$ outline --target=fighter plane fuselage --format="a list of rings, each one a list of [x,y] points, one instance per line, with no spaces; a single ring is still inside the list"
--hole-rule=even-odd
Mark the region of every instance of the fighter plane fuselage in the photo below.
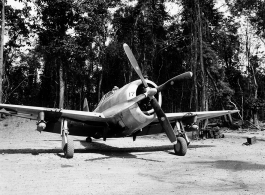
[[[143,88],[141,80],[137,80],[130,83],[115,91],[111,91],[104,96],[98,105],[94,112],[101,112],[105,117],[109,117],[119,109],[123,109],[124,104],[131,104],[128,108],[119,113],[115,115],[114,120],[111,124],[118,124],[123,130],[123,135],[130,135],[136,131],[142,128],[152,122],[155,118],[154,112],[149,104],[148,99],[146,98],[140,102],[136,103],[133,102],[133,98],[134,98],[143,92],[144,88]],[[161,93],[156,95],[159,103],[161,106],[162,100]],[[148,85],[152,87],[156,87],[156,84],[151,81],[147,80]]]
[[[149,105],[148,98],[144,98],[141,102],[134,102],[134,98],[143,92],[144,88],[142,84],[141,80],[137,80],[125,85],[119,89],[111,91],[105,94],[102,98],[93,112],[98,113],[103,113],[103,117],[109,117],[114,115],[113,119],[107,123],[103,127],[102,124],[97,125],[97,123],[91,125],[91,121],[90,123],[68,120],[68,126],[70,135],[87,136],[98,138],[103,137],[105,129],[108,128],[107,135],[106,137],[120,137],[129,136],[151,123],[155,118],[156,116],[151,106]],[[61,124],[59,120],[56,124],[55,122],[49,123],[49,119],[47,125],[45,131],[59,133],[61,128],[60,127]],[[157,93],[156,97],[160,105],[162,104],[162,98],[161,93]],[[158,87],[155,83],[149,80],[146,80],[150,87]],[[124,109],[124,104],[125,106],[129,105],[127,109]],[[122,108],[121,112],[117,111]]]

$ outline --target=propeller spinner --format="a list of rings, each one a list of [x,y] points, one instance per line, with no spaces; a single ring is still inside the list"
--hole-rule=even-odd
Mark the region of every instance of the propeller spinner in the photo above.
[[[192,77],[192,73],[191,72],[187,72],[172,78],[163,84],[155,88],[150,88],[144,78],[137,62],[131,50],[128,45],[124,43],[123,47],[128,58],[131,64],[136,72],[140,78],[143,84],[146,89],[146,96],[150,98],[150,102],[156,114],[161,125],[169,139],[173,144],[177,144],[177,139],[175,135],[172,127],[169,121],[161,107],[154,96],[157,92],[160,92],[165,89],[172,85],[174,85],[175,82],[190,78]]]

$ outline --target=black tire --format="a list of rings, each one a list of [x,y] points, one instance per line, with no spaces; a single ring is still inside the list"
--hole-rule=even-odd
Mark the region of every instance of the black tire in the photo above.
[[[190,144],[190,142],[187,142],[187,141],[184,136],[185,136],[185,135],[181,133],[180,135],[176,135],[177,138],[182,137],[184,140],[185,138],[185,140],[187,144],[188,147]]]
[[[87,137],[86,140],[87,143],[92,143],[92,138],[91,137]]]
[[[64,150],[64,154],[65,158],[73,158],[74,154],[74,143],[71,137],[67,136],[67,144],[65,144],[64,148],[63,152]]]
[[[187,152],[187,144],[186,140],[182,137],[178,137],[177,140],[177,144],[174,145],[174,150],[176,155],[181,156],[185,156]]]

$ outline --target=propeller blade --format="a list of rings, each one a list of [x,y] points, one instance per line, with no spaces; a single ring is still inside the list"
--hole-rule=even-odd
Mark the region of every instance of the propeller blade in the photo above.
[[[124,42],[123,47],[128,58],[131,64],[138,75],[142,81],[142,82],[146,89],[148,86],[143,76],[141,71],[135,58],[131,50],[127,44],[125,43]]]
[[[175,135],[171,125],[163,110],[162,109],[154,96],[157,93],[163,90],[167,87],[174,84],[174,81],[181,80],[192,77],[192,73],[190,72],[185,73],[177,76],[169,80],[165,83],[155,88],[150,89],[147,84],[147,83],[144,78],[136,60],[131,50],[128,45],[124,43],[123,47],[128,58],[134,69],[142,81],[143,85],[147,89],[145,95],[143,94],[145,97],[149,97],[151,100],[151,104],[156,114],[161,125],[169,139],[173,144],[177,144],[177,139]],[[136,96],[137,102],[145,98],[139,95],[139,97],[137,97]],[[129,106],[131,106],[129,102],[122,105],[122,107]],[[117,108],[115,108],[115,111],[119,110],[117,105]]]
[[[187,72],[182,74],[181,74],[172,78],[161,85],[157,87],[157,92],[160,92],[164,90],[170,86],[174,85],[176,83],[174,82],[181,81],[186,79],[190,79],[192,76],[192,72]]]
[[[150,103],[151,103],[152,106],[155,111],[156,114],[161,125],[170,141],[174,144],[176,144],[177,140],[172,127],[169,121],[159,104],[156,99],[157,98],[152,98]]]

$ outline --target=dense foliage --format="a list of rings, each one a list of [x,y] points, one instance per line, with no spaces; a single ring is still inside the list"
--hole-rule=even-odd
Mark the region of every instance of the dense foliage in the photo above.
[[[265,3],[261,0],[244,1],[240,0],[225,0],[224,3],[227,7],[226,15],[217,8],[216,1],[212,0],[180,0],[176,1],[154,0],[135,1],[71,0],[19,0],[26,5],[21,9],[15,9],[6,4],[6,24],[5,28],[8,33],[9,41],[5,43],[3,90],[3,99],[5,103],[33,105],[52,107],[61,107],[80,110],[84,99],[88,98],[90,109],[93,109],[104,93],[116,86],[120,87],[129,82],[138,78],[132,69],[122,47],[123,43],[127,43],[131,48],[144,74],[155,83],[160,84],[173,77],[186,71],[192,71],[194,75],[192,80],[183,82],[163,93],[163,107],[166,112],[226,109],[232,109],[236,107],[242,111],[243,116],[247,119],[258,113],[259,119],[263,121],[264,98],[265,98],[264,56],[262,44],[258,44],[256,50],[251,49],[252,45],[257,45],[257,40],[264,45],[265,35]],[[240,35],[243,26],[239,21],[240,17],[244,17],[248,25]],[[178,10],[175,15],[171,15],[168,10],[168,4]],[[29,14],[33,8],[35,14]],[[26,45],[27,50],[22,52]]]

